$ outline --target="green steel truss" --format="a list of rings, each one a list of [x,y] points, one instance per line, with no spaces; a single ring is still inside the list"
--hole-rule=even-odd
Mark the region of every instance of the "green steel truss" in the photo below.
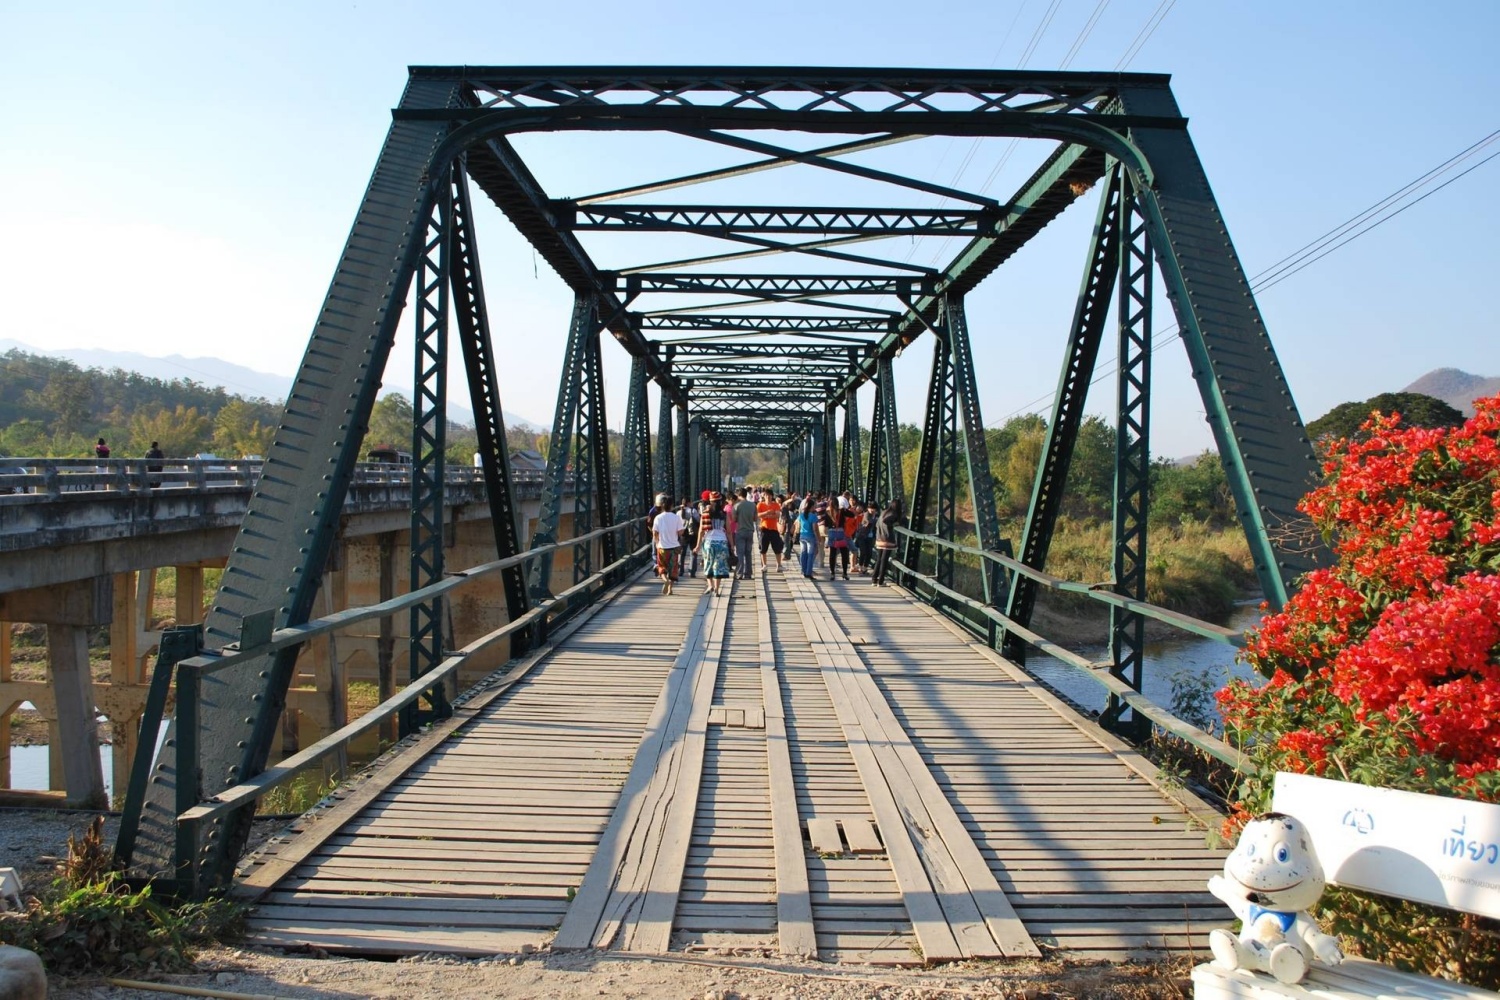
[[[1117,291],[1121,358],[1114,589],[1133,597],[1144,591],[1152,274],[1165,284],[1268,600],[1278,605],[1313,556],[1284,546],[1282,530],[1317,468],[1297,411],[1165,75],[1119,73],[734,67],[414,67],[337,268],[204,632],[209,651],[240,641],[246,619],[286,627],[307,621],[337,536],[339,516],[412,283],[417,325],[412,585],[442,575],[442,457],[446,419],[447,325],[460,332],[500,555],[521,545],[496,374],[505,339],[491,343],[469,196],[475,184],[574,293],[533,546],[641,514],[655,489],[685,496],[722,483],[725,450],[784,448],[793,489],[854,489],[878,500],[902,498],[915,525],[958,539],[969,508],[980,547],[1001,549],[964,296],[1074,202],[1097,190],[1101,205],[1020,550],[1023,562],[1043,568],[1111,297]],[[292,655],[277,655],[205,678],[199,771],[178,778],[172,740],[160,750],[153,784],[131,805],[133,862],[144,871],[167,872],[178,855],[174,806],[210,795],[265,768],[294,668]],[[664,132],[711,146],[726,165],[557,198],[512,144],[520,133],[563,131]],[[949,136],[1046,140],[1051,151],[1018,189],[1001,198],[878,167],[862,153]],[[859,186],[860,197],[802,205],[712,201],[715,184],[795,166]],[[934,349],[916,482],[903,484],[893,369],[898,355],[929,333]],[[602,354],[611,341],[631,357],[620,466],[610,467]],[[195,885],[223,883],[249,829],[245,813],[204,830]],[[443,655],[445,614],[433,603],[412,621],[411,668],[418,673]],[[1140,623],[1124,614],[1111,623],[1113,669],[1131,683],[1140,682]],[[550,564],[506,578],[506,606],[514,617],[553,590]],[[1026,623],[1036,596],[1022,581],[985,580],[986,598]],[[572,580],[615,558],[613,539],[575,552]],[[649,240],[702,238],[687,257],[656,260]],[[859,390],[873,386],[869,447],[861,439]],[[910,243],[951,239],[933,267]],[[951,548],[932,555],[943,582],[956,576]],[[611,240],[610,268],[599,267],[589,241]],[[890,192],[890,204],[869,204],[874,184]],[[648,386],[660,393],[653,436]]]

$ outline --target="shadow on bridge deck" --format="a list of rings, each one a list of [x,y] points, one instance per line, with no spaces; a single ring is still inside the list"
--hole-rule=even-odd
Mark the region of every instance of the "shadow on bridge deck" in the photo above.
[[[255,941],[359,953],[496,954],[532,946],[617,948],[640,952],[723,946],[830,960],[896,964],[1035,953],[1033,944],[1078,959],[1203,950],[1208,928],[1228,918],[1204,886],[1223,861],[1181,804],[1150,783],[1151,767],[1000,658],[897,589],[771,574],[711,600],[687,579],[668,597],[647,577],[624,586],[460,729],[391,779],[376,771],[348,799],[246,865],[239,889],[260,899],[250,923]]]

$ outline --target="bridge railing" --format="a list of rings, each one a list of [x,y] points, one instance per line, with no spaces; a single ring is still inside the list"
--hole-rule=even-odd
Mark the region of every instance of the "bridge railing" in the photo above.
[[[248,490],[255,486],[264,468],[262,459],[228,460],[215,458],[154,460],[138,458],[118,459],[0,458],[0,497],[22,495],[33,499],[72,497],[76,494],[144,494],[162,491]],[[357,464],[352,485],[410,485],[412,469],[411,464],[366,462]],[[449,465],[445,468],[445,483],[483,485],[482,470],[473,466]],[[512,470],[512,481],[519,486],[540,488],[544,473],[532,470]]]
[[[248,780],[202,800],[196,783],[180,780],[176,787],[176,872],[178,892],[195,897],[217,880],[219,873],[202,871],[201,832],[206,824],[253,804],[260,798],[398,714],[424,694],[450,682],[471,657],[528,629],[534,646],[544,644],[551,624],[591,602],[649,557],[650,545],[642,545],[577,583],[538,604],[514,620],[447,654],[441,663],[357,719]],[[199,717],[203,679],[237,664],[300,646],[308,641],[366,621],[389,617],[506,570],[594,542],[613,533],[625,547],[639,539],[640,526],[634,519],[452,574],[436,583],[381,603],[340,611],[300,625],[283,628],[258,641],[250,639],[175,661],[165,653],[157,662],[141,724],[141,747],[154,746],[175,674],[176,730],[174,737],[178,776],[198,774],[201,747],[207,734],[200,729]],[[152,765],[151,754],[138,755],[132,773],[116,856],[128,866]]]
[[[997,649],[1007,633],[1040,650],[1113,695],[1157,727],[1241,772],[1251,773],[1254,769],[1245,754],[1209,733],[1181,719],[1110,672],[1112,664],[1092,661],[1016,622],[996,606],[952,588],[896,557],[891,563],[917,595],[947,613],[949,617]],[[1055,576],[1033,568],[1008,555],[958,543],[933,535],[897,528],[902,536],[962,553],[979,560],[982,571],[993,573],[991,591],[994,601],[1003,600],[1014,575],[1025,576],[1048,590],[1075,594],[1160,621],[1175,628],[1238,648],[1245,644],[1242,633],[1165,608]]]

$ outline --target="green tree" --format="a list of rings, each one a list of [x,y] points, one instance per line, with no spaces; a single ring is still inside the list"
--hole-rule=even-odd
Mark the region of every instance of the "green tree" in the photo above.
[[[1461,412],[1440,399],[1420,393],[1399,392],[1381,394],[1364,401],[1342,403],[1307,425],[1308,437],[1316,443],[1327,442],[1336,439],[1360,439],[1359,427],[1375,412],[1383,414],[1400,413],[1403,426],[1429,428],[1461,426],[1466,418]]]
[[[40,406],[52,413],[51,425],[54,432],[61,435],[68,435],[85,432],[93,418],[93,379],[70,364],[49,376],[45,386],[37,392],[37,400]]]
[[[1206,450],[1189,463],[1179,465],[1166,461],[1158,461],[1152,466],[1149,503],[1151,523],[1165,525],[1176,525],[1188,522],[1204,523],[1217,528],[1223,528],[1234,522],[1235,508],[1222,462],[1216,452]]]
[[[51,454],[50,444],[51,438],[46,426],[42,421],[34,419],[21,419],[0,430],[0,452],[8,456],[40,457]]]
[[[143,452],[151,441],[158,441],[165,454],[173,456],[187,456],[207,450],[213,430],[213,421],[209,416],[199,413],[196,407],[178,406],[172,411],[160,407],[153,412],[139,411],[131,415],[128,433],[131,442],[139,444],[138,450]]]
[[[212,438],[212,447],[215,453],[227,457],[237,457],[245,455],[264,455],[268,452],[275,430],[274,424],[262,423],[260,408],[244,400],[237,398],[229,401],[215,416]]]
[[[403,451],[410,450],[415,417],[412,403],[400,393],[389,393],[374,404],[364,444],[366,451],[377,446],[387,445]]]
[[[1114,488],[1116,431],[1098,416],[1086,416],[1080,424],[1069,469],[1064,498],[1064,509],[1073,516],[1086,519],[1106,518],[1112,509]]]

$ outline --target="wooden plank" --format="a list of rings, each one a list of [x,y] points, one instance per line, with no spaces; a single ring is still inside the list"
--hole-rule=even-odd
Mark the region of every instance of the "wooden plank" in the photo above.
[[[670,806],[663,822],[653,830],[657,843],[653,852],[649,839],[642,856],[652,858],[649,881],[636,891],[638,917],[626,928],[625,947],[630,950],[657,953],[668,951],[698,804],[705,749],[706,721],[724,652],[724,636],[731,603],[718,601],[705,634],[685,737],[682,742],[681,764],[670,792]],[[731,583],[731,599],[739,583]]]
[[[1006,898],[994,875],[879,690],[821,594],[803,584],[798,605],[810,638],[815,637],[814,648],[829,665],[830,692],[841,687],[860,737],[868,736],[881,774],[899,800],[902,826],[913,839],[930,828],[937,837],[923,836],[921,860],[935,884],[943,886],[939,898],[961,932],[967,929],[971,908],[979,912],[994,946],[1005,956],[1037,956],[1039,952]],[[892,826],[877,815],[894,865],[896,856]],[[918,817],[918,831],[909,830],[905,818]],[[964,888],[972,902],[965,902],[963,893],[946,890]]]
[[[708,725],[713,725],[722,726],[726,724],[726,711],[721,706],[710,710],[707,721]]]
[[[844,854],[844,847],[836,820],[828,817],[810,817],[807,821],[807,827],[812,849],[820,854]]]
[[[843,817],[839,821],[843,829],[844,835],[850,851],[855,854],[881,854],[886,851],[878,836],[874,827],[867,819],[855,817]]]
[[[230,893],[236,900],[252,902],[271,888],[279,878],[304,860],[368,804],[382,794],[445,740],[477,717],[482,710],[525,678],[535,666],[556,650],[556,645],[614,602],[617,596],[628,588],[628,582],[556,632],[549,645],[530,653],[512,666],[502,681],[457,709],[452,717],[436,724],[404,753],[396,756],[340,801],[314,816],[304,832],[256,864],[244,877],[237,879]],[[634,579],[644,575],[643,569]]]
[[[701,666],[699,640],[713,604],[708,593],[701,595],[676,659],[657,700],[616,809],[598,845],[596,853],[552,944],[558,950],[592,948],[613,893],[620,868],[626,859],[663,754],[672,750],[686,728],[691,696],[691,682],[696,679],[696,669],[690,672],[689,666]]]
[[[738,727],[744,728],[745,724],[745,711],[740,708],[731,708],[725,710],[725,726]]]
[[[782,954],[789,957],[818,958],[818,950],[795,785],[790,757],[781,682],[776,666],[775,641],[769,609],[771,591],[768,577],[762,577],[758,589],[761,600],[755,601],[761,698],[761,726],[765,731],[768,779],[775,861],[778,942]]]

